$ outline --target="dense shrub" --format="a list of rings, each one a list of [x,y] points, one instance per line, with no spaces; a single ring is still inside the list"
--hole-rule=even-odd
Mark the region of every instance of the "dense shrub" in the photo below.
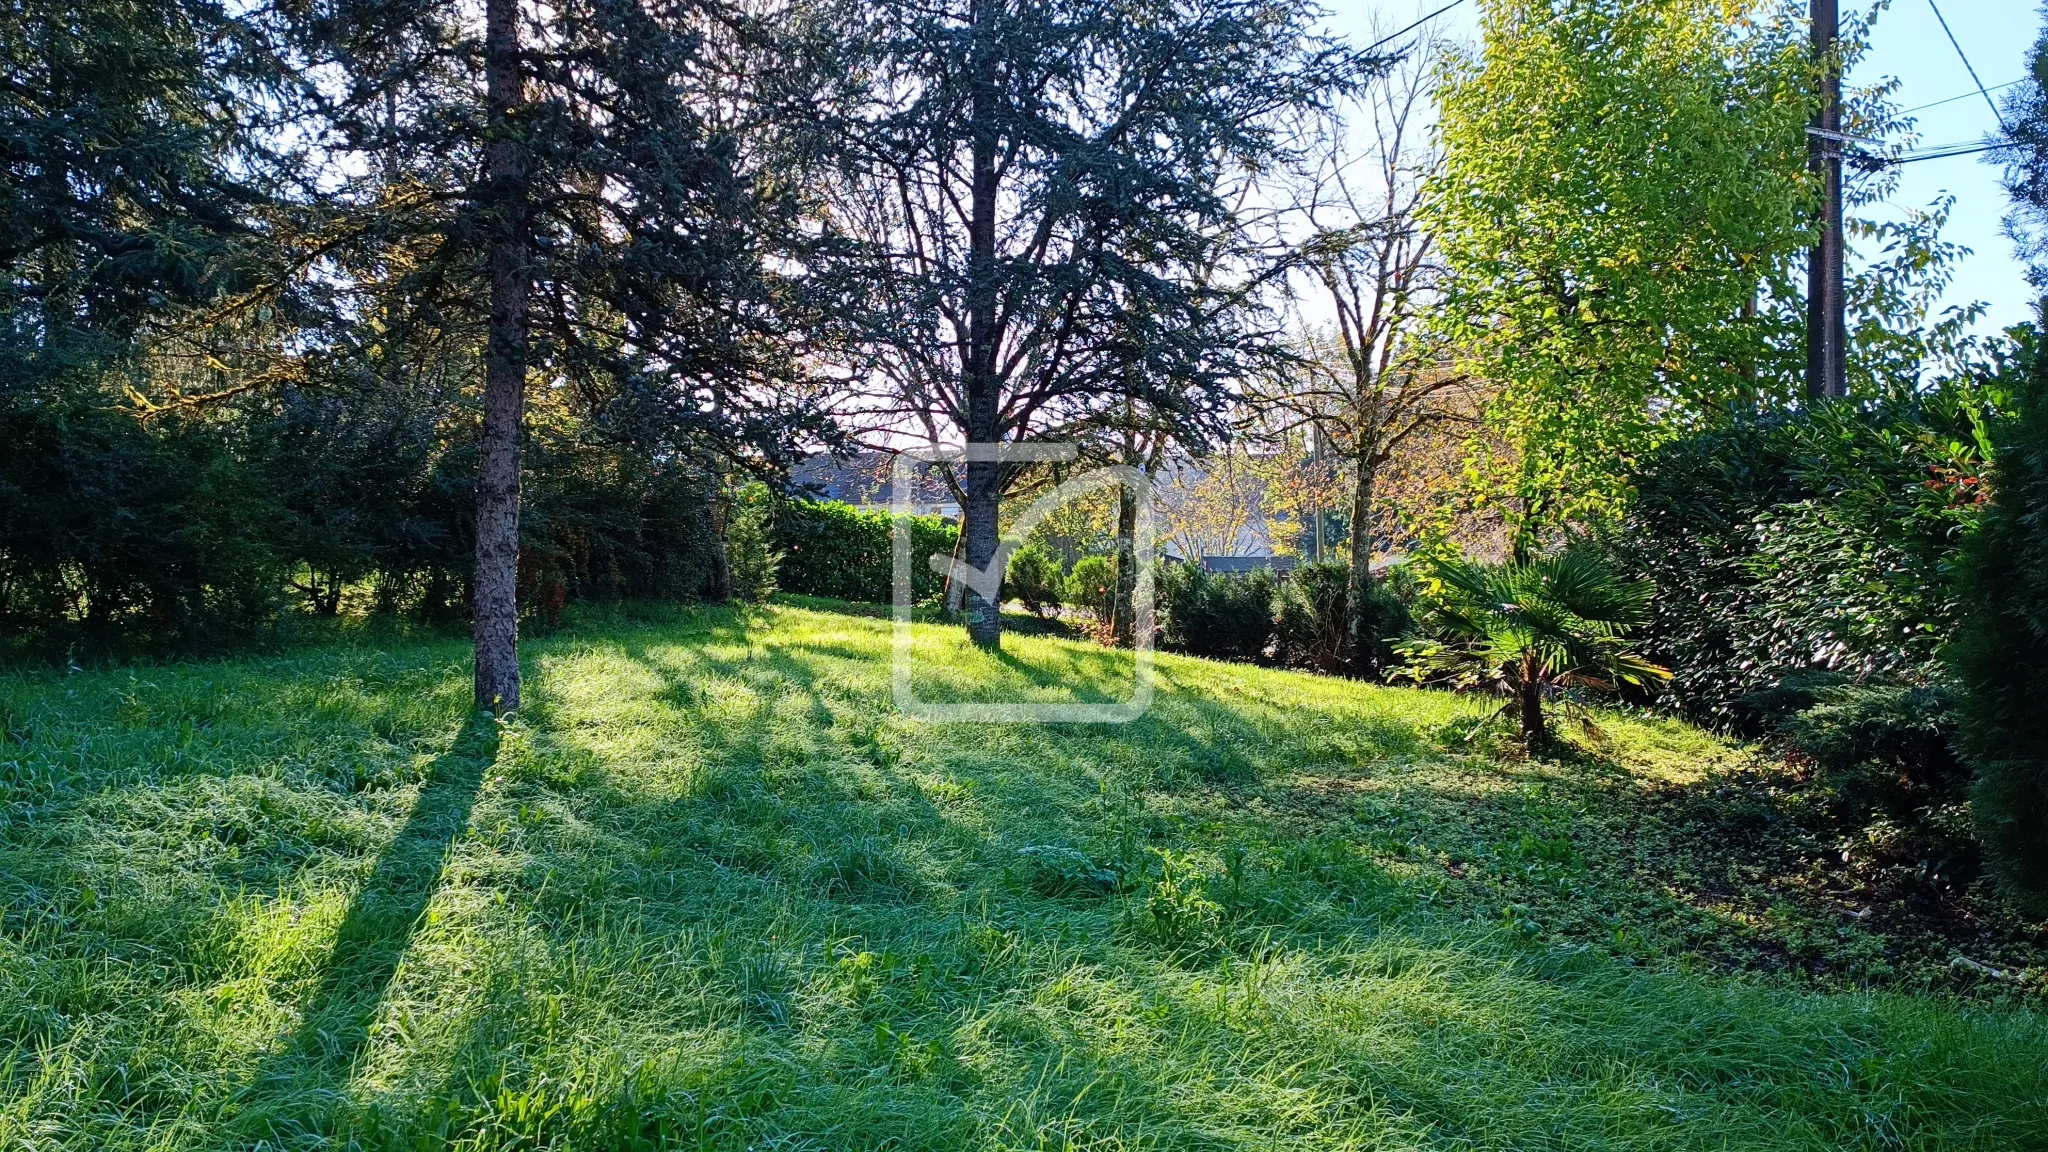
[[[1271,570],[1263,569],[1242,575],[1209,573],[1191,562],[1167,565],[1157,581],[1163,645],[1173,650],[1222,659],[1252,661],[1265,657],[1273,636],[1276,582]]]
[[[145,420],[87,389],[37,395],[21,388],[0,397],[0,601],[0,632],[16,650],[185,650],[249,636],[294,601],[314,613],[333,614],[347,588],[371,589],[378,607],[442,619],[465,613],[473,549],[473,415],[461,393],[372,388],[285,389],[230,405]],[[614,441],[586,423],[553,412],[533,424],[525,457],[520,567],[521,604],[545,623],[573,600],[698,597],[708,578],[713,545],[701,477]]]
[[[629,599],[695,600],[707,593],[712,577],[714,538],[707,505],[707,480],[690,469],[658,466],[644,456],[586,436],[536,431],[530,438],[521,527],[522,573],[532,569],[535,579],[521,582],[522,604],[540,612],[561,599],[584,602]],[[473,512],[467,471],[437,480],[435,491],[459,488],[463,495],[445,532],[469,545]],[[470,563],[465,550],[456,570],[466,583]]]
[[[2028,346],[2024,373],[2017,385],[2013,417],[1998,429],[1996,464],[1990,482],[1993,499],[1969,545],[1962,569],[1966,620],[1949,654],[1963,692],[1961,746],[1976,775],[1972,796],[1974,821],[1990,863],[2015,894],[2037,913],[2048,913],[2048,359],[2036,344]]]
[[[1063,600],[1066,577],[1059,560],[1043,543],[1033,541],[1025,544],[1012,554],[1007,567],[1005,582],[1006,596],[1021,601],[1032,613],[1043,616],[1048,608],[1057,608]]]
[[[1635,477],[1638,499],[1610,545],[1623,568],[1656,581],[1658,593],[1644,641],[1649,653],[1675,673],[1662,700],[1699,720],[1760,731],[1738,702],[1767,691],[1787,677],[1818,670],[1919,685],[1939,678],[1938,649],[1960,616],[1954,573],[1960,542],[1981,511],[1980,469],[1989,447],[1980,435],[1990,392],[1965,382],[1876,402],[1826,405],[1802,412],[1747,413],[1652,453]]]
[[[291,514],[277,521],[298,572],[293,582],[317,610],[331,610],[341,586],[367,579],[384,608],[449,619],[465,614],[474,546],[474,399],[416,387],[408,390],[286,391],[247,417],[263,448],[265,481],[283,496]],[[655,459],[567,412],[539,401],[523,455],[519,570],[521,607],[547,621],[558,617],[565,603],[637,598],[687,600],[703,595],[711,579],[715,542],[707,508],[708,479],[692,468]]]
[[[263,485],[282,502],[287,513],[273,521],[285,552],[297,562],[291,584],[309,609],[331,616],[338,608],[344,589],[375,577],[388,602],[406,585],[424,586],[431,572],[449,589],[464,583],[472,546],[464,513],[473,502],[474,454],[463,449],[450,461],[437,401],[423,391],[373,387],[324,390],[289,388],[245,411]]]
[[[96,404],[9,393],[0,402],[0,635],[43,644],[59,652],[75,645],[189,646],[231,639],[259,625],[278,605],[289,560],[275,527],[288,513],[248,463],[246,436],[230,422],[195,418],[168,418],[149,425]]]
[[[774,548],[783,555],[777,580],[783,591],[878,603],[891,602],[893,583],[893,550],[890,513],[860,509],[843,503],[795,499],[779,501],[774,522]],[[942,593],[945,580],[925,562],[933,554],[952,554],[957,536],[957,526],[937,516],[910,516],[912,596],[920,603],[934,602]]]
[[[1626,567],[1653,578],[1659,590],[1646,643],[1675,673],[1661,701],[1693,717],[1750,735],[1777,735],[1814,765],[1817,789],[1836,816],[1947,871],[1962,864],[1964,774],[1953,751],[1960,723],[1954,694],[1945,689],[1940,650],[1959,625],[1964,600],[1956,577],[1962,544],[1984,511],[1983,469],[1991,451],[1985,424],[2010,378],[1946,381],[1925,392],[1789,412],[1747,413],[1652,453],[1637,476],[1638,500],[1611,545]]]
[[[1332,673],[1344,670],[1349,567],[1343,563],[1324,562],[1300,565],[1276,586],[1271,612],[1274,659],[1285,665]]]
[[[1395,661],[1393,645],[1407,635],[1412,623],[1413,581],[1399,565],[1371,584],[1367,623],[1373,640],[1367,660],[1348,666],[1344,654],[1350,571],[1347,563],[1325,562],[1299,566],[1277,585],[1273,612],[1274,658],[1283,665],[1330,673],[1345,672],[1360,674],[1391,666]]]
[[[1822,790],[1844,817],[1858,822],[1876,816],[1912,825],[1939,825],[1964,802],[1968,777],[1954,752],[1951,738],[1956,729],[1957,694],[1948,686],[1842,682],[1811,685],[1812,704],[1781,718],[1776,727],[1812,764]],[[1945,823],[1958,826],[1964,822],[1948,818]]]

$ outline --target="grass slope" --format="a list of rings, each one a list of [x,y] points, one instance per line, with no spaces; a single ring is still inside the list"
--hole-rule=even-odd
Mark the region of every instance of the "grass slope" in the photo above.
[[[1500,764],[1445,750],[1469,701],[1161,656],[1157,705],[1132,725],[980,727],[909,722],[890,708],[887,622],[786,607],[590,626],[531,644],[530,709],[514,722],[461,721],[469,687],[462,645],[422,640],[384,652],[338,645],[275,658],[0,678],[0,1149],[395,1148],[733,1149],[2014,1148],[2048,1146],[2048,1022],[2027,1007],[1733,975],[1824,935],[1835,979],[1899,983],[1884,950],[1744,906],[1741,884],[1713,873],[1747,835],[1740,820],[1688,858],[1676,847],[1702,830],[1682,801],[1733,767],[1732,752],[1679,725],[1613,718],[1611,749],[1570,763]],[[1130,656],[1051,638],[1015,638],[993,659],[933,627],[918,634],[927,696],[1117,699]]]

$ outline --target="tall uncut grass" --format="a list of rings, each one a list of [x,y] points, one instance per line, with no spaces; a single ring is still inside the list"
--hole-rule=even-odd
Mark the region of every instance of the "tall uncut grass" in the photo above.
[[[1492,763],[1444,736],[1478,707],[1455,697],[1161,656],[1157,705],[1132,725],[972,727],[911,723],[890,708],[887,621],[786,607],[593,621],[530,645],[530,708],[506,723],[466,716],[467,654],[455,641],[415,640],[384,651],[338,643],[277,658],[0,676],[0,1149],[718,1149],[2015,1148],[2048,1146],[2048,1025],[2029,1007],[1735,975],[1701,957],[1749,931],[1740,917],[1614,872],[1635,846],[1635,818],[1609,800],[1699,779],[1735,753],[1678,724],[1610,718],[1611,756],[1575,766]],[[919,691],[936,697],[1122,699],[1130,656],[1052,638],[1011,637],[995,658],[921,625]]]

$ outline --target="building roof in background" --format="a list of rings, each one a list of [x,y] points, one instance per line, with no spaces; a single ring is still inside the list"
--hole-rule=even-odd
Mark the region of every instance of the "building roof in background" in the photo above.
[[[864,450],[842,458],[821,454],[805,460],[792,469],[791,480],[798,489],[814,498],[868,507],[890,507],[894,502],[893,473],[895,454],[877,450]],[[918,481],[908,500],[919,512],[937,512],[948,515],[958,514],[958,504],[954,494],[942,479],[927,472]]]
[[[1298,562],[1294,556],[1268,554],[1264,555],[1204,555],[1201,559],[1202,568],[1210,573],[1241,574],[1266,569],[1282,575],[1291,572]]]

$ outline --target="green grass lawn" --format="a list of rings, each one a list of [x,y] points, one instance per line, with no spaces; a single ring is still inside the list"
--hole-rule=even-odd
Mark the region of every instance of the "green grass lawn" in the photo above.
[[[1563,760],[1501,761],[1458,739],[1479,701],[1163,656],[1153,709],[1127,726],[989,726],[914,723],[891,709],[887,621],[788,606],[590,622],[529,644],[529,708],[511,723],[466,718],[467,650],[456,639],[325,645],[267,658],[0,678],[0,1148],[914,1149],[2048,1148],[2048,1028],[2035,993],[1946,986],[1943,953],[1778,886],[1800,839],[1743,753],[1675,723],[1608,716],[1604,739]],[[937,698],[1122,699],[1131,657],[1054,637],[1012,637],[1001,658],[971,652],[950,629],[921,627],[919,692]]]

